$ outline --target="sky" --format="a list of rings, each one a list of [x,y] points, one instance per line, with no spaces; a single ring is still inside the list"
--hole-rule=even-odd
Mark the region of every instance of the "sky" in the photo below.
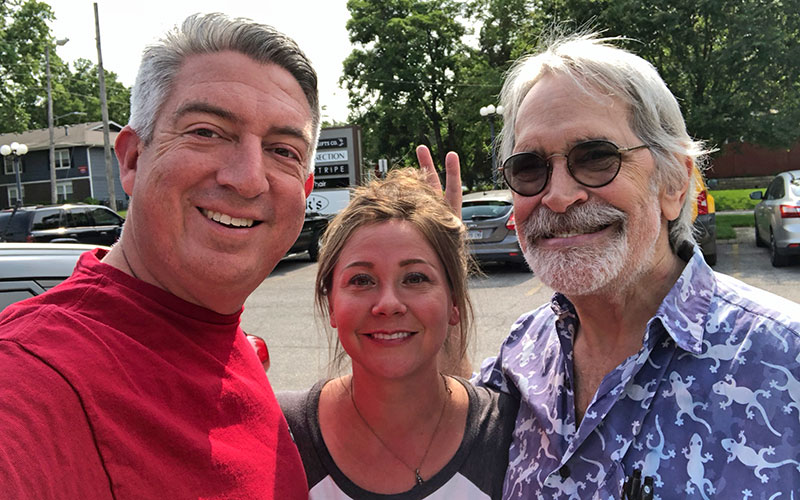
[[[198,12],[221,12],[234,17],[246,17],[258,22],[271,25],[293,38],[310,59],[318,74],[321,105],[325,107],[322,117],[345,122],[347,118],[347,92],[338,85],[342,70],[342,62],[352,50],[345,26],[349,16],[345,0],[159,0],[122,1],[118,0],[97,0],[99,14],[102,54],[104,68],[117,74],[122,83],[129,87],[133,85],[143,49],[189,15]],[[69,43],[55,48],[61,59],[70,63],[81,57],[97,63],[93,0],[43,0],[53,8],[56,19],[51,25],[52,34],[55,39],[69,38]]]

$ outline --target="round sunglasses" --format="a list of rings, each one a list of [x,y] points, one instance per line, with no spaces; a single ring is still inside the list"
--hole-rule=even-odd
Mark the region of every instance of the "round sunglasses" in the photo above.
[[[567,154],[555,154],[545,157],[533,152],[521,152],[509,156],[499,168],[510,189],[522,196],[534,196],[543,191],[553,173],[551,159],[555,157],[566,157],[569,174],[579,183],[587,187],[602,187],[613,181],[621,168],[622,153],[650,147],[645,144],[627,148],[620,148],[612,142],[603,140],[593,140],[580,143],[571,148]]]

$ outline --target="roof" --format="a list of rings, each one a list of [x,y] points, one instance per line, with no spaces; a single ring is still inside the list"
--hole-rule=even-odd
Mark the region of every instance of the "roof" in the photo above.
[[[511,191],[507,189],[502,190],[495,190],[471,193],[463,196],[463,202],[474,202],[482,200],[499,201],[503,201],[512,202],[513,198]]]
[[[54,142],[56,147],[87,146],[104,146],[102,122],[89,122],[69,125],[54,127]],[[49,128],[43,128],[17,133],[10,133],[0,134],[0,144],[9,144],[13,142],[25,143],[30,151],[49,149]],[[114,122],[109,122],[110,138],[113,148],[113,143],[122,126]]]

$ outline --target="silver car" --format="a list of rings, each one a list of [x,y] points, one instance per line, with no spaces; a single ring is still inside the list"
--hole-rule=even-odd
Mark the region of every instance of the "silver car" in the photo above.
[[[468,194],[463,197],[462,210],[462,219],[467,228],[470,254],[478,261],[490,261],[505,262],[520,265],[524,263],[524,258],[518,241],[513,213],[513,202],[510,190],[495,190]]]
[[[77,261],[82,253],[98,247],[98,245],[92,245],[61,243],[0,243],[0,310],[14,303],[43,293],[61,282],[71,275]]]
[[[800,255],[800,169],[779,173],[770,183],[765,193],[757,191],[751,193],[750,198],[761,200],[754,209],[755,225],[755,239],[758,246],[769,246],[771,262],[774,267],[788,266],[794,256]]]

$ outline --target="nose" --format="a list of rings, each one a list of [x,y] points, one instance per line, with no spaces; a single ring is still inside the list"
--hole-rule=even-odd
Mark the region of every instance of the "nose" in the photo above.
[[[372,307],[372,314],[380,316],[389,316],[399,314],[404,314],[407,312],[407,308],[404,302],[398,294],[394,286],[384,286],[380,288],[375,304]]]
[[[270,189],[265,166],[264,154],[260,138],[254,137],[245,137],[236,142],[231,150],[231,156],[223,160],[226,164],[218,170],[216,177],[218,183],[231,189],[244,198],[250,199],[258,196]]]
[[[584,203],[588,198],[588,194],[586,188],[580,184],[573,178],[568,169],[566,157],[562,155],[554,155],[549,158],[551,166],[550,178],[542,194],[541,203],[554,212],[559,213],[563,213],[574,204]]]

